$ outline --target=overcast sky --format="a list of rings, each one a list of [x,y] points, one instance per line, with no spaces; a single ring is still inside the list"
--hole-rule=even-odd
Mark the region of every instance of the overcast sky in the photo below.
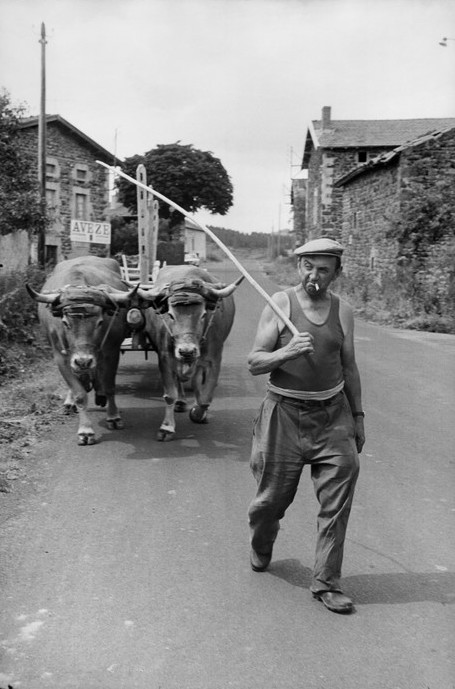
[[[445,48],[439,45],[442,36],[455,37],[455,0],[0,0],[0,85],[9,91],[14,103],[27,102],[31,116],[39,113],[40,83],[40,24],[45,22],[48,39],[46,48],[47,80],[47,113],[60,115],[120,158],[143,153],[158,145],[179,141],[211,152],[222,161],[234,185],[234,207],[225,217],[198,213],[199,221],[246,232],[274,230],[288,226],[290,176],[297,173],[309,120],[320,118],[321,107],[331,105],[333,119],[362,119],[455,117],[455,39]]]

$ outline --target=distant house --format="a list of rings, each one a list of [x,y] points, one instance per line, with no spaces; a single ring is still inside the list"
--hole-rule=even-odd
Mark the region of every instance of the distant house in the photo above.
[[[195,222],[188,218],[185,218],[184,227],[184,247],[185,253],[196,253],[202,261],[206,259],[206,234]]]
[[[344,263],[346,273],[358,268],[370,270],[372,276],[380,280],[385,271],[396,268],[399,249],[397,242],[391,239],[391,230],[397,221],[404,221],[409,205],[422,202],[439,189],[444,189],[444,201],[455,209],[455,189],[452,193],[455,177],[455,126],[426,134],[375,158],[351,170],[336,182],[335,189],[342,191],[342,204],[341,241],[348,248]],[[431,248],[432,253],[445,250],[436,240]]]
[[[105,221],[105,211],[109,201],[109,172],[95,161],[100,160],[108,164],[114,164],[115,160],[114,155],[105,149],[69,122],[59,115],[46,115],[46,196],[47,208],[52,218],[52,225],[46,232],[46,261],[54,263],[64,258],[68,258],[89,253],[90,243],[70,239],[71,220],[97,223],[97,227],[85,225],[84,229],[90,228],[99,233],[99,224]],[[23,148],[38,156],[38,117],[32,117],[20,121],[20,135]],[[98,246],[106,248],[105,239]],[[98,237],[91,234],[92,241]],[[106,226],[102,226],[101,230],[106,230]]]
[[[308,125],[301,168],[308,172],[305,223],[306,240],[322,234],[336,238],[340,237],[342,217],[342,186],[336,186],[336,182],[354,168],[365,163],[379,155],[386,153],[429,132],[455,126],[455,118],[392,120],[331,120],[331,106],[323,106],[321,120],[314,120]]]

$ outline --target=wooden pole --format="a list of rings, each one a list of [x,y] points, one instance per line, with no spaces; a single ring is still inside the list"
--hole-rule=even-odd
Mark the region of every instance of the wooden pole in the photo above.
[[[140,281],[142,284],[149,282],[149,275],[151,271],[149,252],[149,230],[150,226],[149,219],[149,206],[147,197],[148,195],[144,190],[144,186],[147,190],[146,181],[146,170],[144,164],[139,164],[136,169],[137,191],[138,227],[138,241],[139,261]]]
[[[153,270],[156,259],[157,255],[158,232],[159,228],[159,204],[150,193],[149,200],[150,240],[150,259],[151,273]]]
[[[271,298],[246,270],[237,259],[217,236],[207,227],[198,221],[179,205],[166,197],[152,188],[144,185],[120,170],[116,170],[102,161],[98,160],[96,162],[105,167],[112,170],[123,178],[153,194],[157,197],[173,207],[196,224],[218,245],[244,276],[266,301],[275,313],[289,329],[294,334],[298,334],[298,330],[282,310]]]
[[[41,37],[40,41],[41,47],[41,85],[40,104],[38,148],[38,170],[39,192],[41,216],[38,237],[38,263],[41,268],[45,268],[46,257],[45,253],[46,241],[46,143],[46,83],[45,60],[45,49],[46,41],[45,24],[41,23]]]

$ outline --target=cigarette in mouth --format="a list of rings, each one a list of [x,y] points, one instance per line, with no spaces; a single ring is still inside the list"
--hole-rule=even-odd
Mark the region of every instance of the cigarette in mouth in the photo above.
[[[316,282],[314,285],[314,288],[316,292],[320,290],[319,286]]]

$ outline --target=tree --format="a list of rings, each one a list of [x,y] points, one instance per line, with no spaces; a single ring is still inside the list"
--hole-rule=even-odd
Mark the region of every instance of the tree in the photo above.
[[[159,145],[143,155],[135,155],[126,159],[123,166],[124,173],[136,178],[136,167],[141,163],[145,165],[148,184],[189,212],[194,212],[203,207],[215,214],[224,215],[233,204],[233,188],[229,177],[220,160],[210,152],[195,149],[192,144],[183,145],[178,142],[173,144]],[[126,180],[120,178],[118,182],[119,190],[119,200],[133,212],[137,214],[137,188]],[[170,208],[168,204],[159,201],[159,213],[161,218],[169,220],[169,231],[170,239],[177,235],[183,218],[181,213]]]
[[[112,238],[111,243],[111,253],[114,255],[119,253],[123,253],[127,255],[133,255],[138,254],[138,238],[137,225],[134,221],[130,221],[118,216],[111,217]]]
[[[36,159],[21,148],[18,130],[20,119],[24,112],[24,106],[12,106],[9,93],[4,89],[0,89],[0,96],[0,234],[4,235],[20,230],[36,231],[42,221],[42,214],[40,209]]]

